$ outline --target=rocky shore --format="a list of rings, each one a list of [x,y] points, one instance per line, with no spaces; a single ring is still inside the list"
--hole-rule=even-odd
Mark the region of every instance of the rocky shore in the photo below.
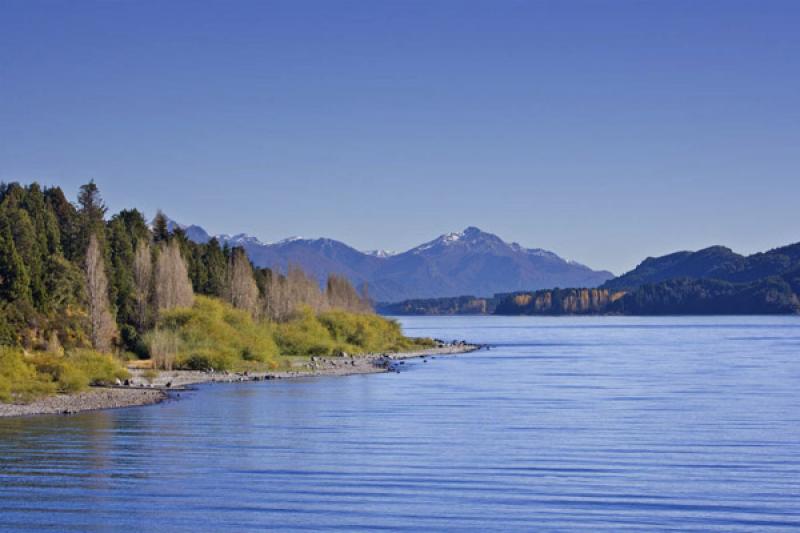
[[[479,350],[480,346],[463,343],[453,343],[441,347],[412,352],[358,355],[354,356],[346,354],[336,357],[312,357],[306,362],[299,363],[293,370],[273,372],[246,372],[242,373],[187,371],[162,371],[156,377],[148,379],[142,370],[131,369],[131,378],[126,385],[111,387],[96,387],[84,392],[68,395],[61,394],[43,398],[27,404],[0,404],[0,418],[5,417],[51,414],[72,414],[84,411],[128,407],[158,403],[170,397],[170,392],[179,391],[190,385],[211,382],[237,382],[279,379],[292,379],[317,376],[339,376],[399,371],[406,359],[453,355]]]

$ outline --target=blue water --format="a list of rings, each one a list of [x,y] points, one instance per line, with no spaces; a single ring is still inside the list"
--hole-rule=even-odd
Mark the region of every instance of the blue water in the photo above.
[[[308,530],[581,530],[786,531],[800,528],[800,317],[614,318],[421,317],[402,319],[408,333],[493,344],[491,351],[405,364],[403,373],[207,386],[177,401],[161,405],[71,416],[0,420],[0,531],[252,531],[266,528]]]

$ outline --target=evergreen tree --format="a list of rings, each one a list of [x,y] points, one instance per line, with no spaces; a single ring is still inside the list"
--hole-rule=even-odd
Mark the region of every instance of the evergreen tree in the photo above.
[[[59,229],[60,241],[60,245],[63,255],[69,260],[78,263],[83,259],[80,254],[79,241],[79,233],[78,214],[74,205],[68,201],[61,189],[57,187],[45,189],[44,195],[50,211],[52,212]]]
[[[9,228],[6,228],[6,231],[0,235],[0,298],[6,301],[13,302],[31,302],[30,282],[27,270],[21,256],[18,253],[14,241]]]
[[[202,262],[205,266],[206,274],[206,283],[201,292],[207,295],[221,297],[224,291],[227,275],[227,266],[228,260],[227,255],[224,250],[220,248],[219,243],[215,237],[205,245],[205,249],[202,258]]]
[[[162,211],[159,210],[156,215],[153,221],[153,239],[155,243],[168,241],[170,237],[167,218]]]
[[[11,239],[25,269],[29,293],[31,297],[30,301],[40,310],[43,306],[45,297],[43,283],[43,257],[40,251],[36,231],[27,212],[21,208],[16,207],[5,210],[5,215],[0,224],[10,230]]]
[[[135,312],[134,282],[132,269],[134,258],[134,248],[130,235],[123,219],[118,216],[114,216],[109,223],[108,228],[111,259],[110,278],[111,282],[110,297],[116,308],[116,316],[120,325],[132,323]]]
[[[81,255],[85,255],[85,251],[89,243],[90,237],[93,236],[97,239],[100,248],[105,258],[106,252],[105,223],[104,219],[107,209],[97,186],[93,179],[88,183],[81,186],[78,198]]]

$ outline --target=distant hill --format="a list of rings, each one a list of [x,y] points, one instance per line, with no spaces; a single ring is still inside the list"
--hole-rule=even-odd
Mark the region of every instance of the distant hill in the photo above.
[[[415,300],[379,305],[377,311],[387,314],[470,314],[480,313],[510,315],[614,314],[636,315],[702,314],[783,314],[800,313],[800,243],[748,256],[743,256],[719,245],[694,252],[679,252],[656,258],[648,258],[630,272],[606,282],[599,288],[570,288],[520,291],[509,294],[497,294],[489,298],[462,297],[458,298]]]
[[[683,251],[655,258],[647,258],[631,271],[604,283],[602,288],[615,289],[631,289],[647,284],[651,284],[673,279],[685,278],[692,279],[713,279],[737,283],[748,283],[772,276],[780,276],[789,271],[800,266],[800,242],[768,251],[747,256],[740,255],[723,246],[714,246],[694,252]]]
[[[285,271],[290,264],[296,264],[322,281],[330,273],[345,275],[355,286],[367,283],[371,297],[377,301],[392,302],[415,298],[453,297],[463,294],[491,295],[495,293],[566,286],[597,286],[613,277],[610,272],[593,270],[579,263],[568,261],[549,251],[536,248],[525,248],[516,243],[507,243],[498,237],[470,226],[461,232],[449,233],[402,253],[380,251],[362,252],[339,241],[325,238],[307,239],[296,237],[273,243],[264,243],[254,237],[243,234],[214,236],[221,242],[233,246],[242,246],[255,265]],[[205,242],[213,237],[198,226],[183,226],[171,221],[172,226],[181,226],[189,238],[197,242]]]

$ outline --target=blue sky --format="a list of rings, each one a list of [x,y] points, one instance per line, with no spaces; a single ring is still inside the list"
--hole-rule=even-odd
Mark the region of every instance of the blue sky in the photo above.
[[[755,1],[376,1],[196,2],[4,0],[0,17],[0,179],[60,184],[72,196],[80,184],[94,177],[112,210],[135,206],[152,215],[158,207],[179,221],[198,223],[213,232],[247,232],[269,241],[293,235],[334,237],[360,248],[402,249],[471,224],[531,247],[543,247],[598,268],[623,272],[645,257],[720,243],[746,253],[800,240],[800,2]]]

